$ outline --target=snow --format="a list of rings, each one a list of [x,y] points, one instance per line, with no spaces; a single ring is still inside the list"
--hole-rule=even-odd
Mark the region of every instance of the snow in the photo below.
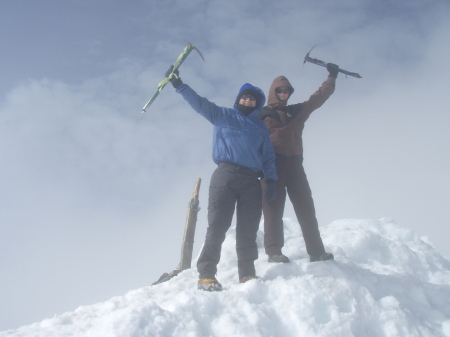
[[[285,253],[292,261],[288,264],[269,264],[262,248],[263,231],[258,232],[259,258],[256,262],[256,270],[263,280],[253,280],[243,284],[237,283],[237,276],[234,229],[230,229],[224,244],[217,277],[226,289],[218,294],[196,290],[197,273],[195,268],[184,271],[167,282],[134,290],[105,302],[87,306],[13,330],[0,332],[0,337],[52,337],[81,336],[85,337],[204,336],[306,336],[379,337],[450,336],[450,260],[439,253],[427,239],[406,228],[400,227],[390,219],[368,220],[347,219],[335,221],[320,229],[326,248],[335,255],[335,261],[309,263],[298,223],[293,219],[285,218]]]

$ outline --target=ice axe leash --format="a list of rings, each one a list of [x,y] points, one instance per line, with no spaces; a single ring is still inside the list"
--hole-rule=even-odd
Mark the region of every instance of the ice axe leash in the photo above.
[[[196,50],[204,62],[204,58],[200,51],[196,46],[191,43],[186,41],[186,46],[183,51],[178,57],[175,62],[174,65],[172,72],[169,76],[164,79],[159,83],[156,91],[149,101],[148,101],[142,109],[143,114],[146,110],[153,102],[158,96],[161,92],[165,86],[170,80],[172,78],[177,76],[174,72],[178,69],[188,56],[192,50]]]
[[[314,58],[312,58],[309,56],[312,50],[313,50],[315,46],[313,46],[309,52],[305,56],[303,64],[304,64],[307,62],[309,62],[320,66],[327,67],[327,65],[328,63],[318,59]],[[363,78],[358,73],[352,72],[339,68],[339,72],[340,72],[346,75],[358,78]]]

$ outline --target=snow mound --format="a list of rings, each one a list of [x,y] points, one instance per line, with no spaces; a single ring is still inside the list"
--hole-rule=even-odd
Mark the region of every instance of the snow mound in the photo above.
[[[217,277],[227,290],[219,293],[208,293],[196,289],[197,274],[195,269],[186,270],[167,282],[134,290],[101,303],[80,307],[73,311],[13,330],[0,332],[0,337],[52,337],[81,336],[85,337],[216,336],[308,336],[377,337],[450,336],[450,261],[443,257],[427,240],[408,229],[398,226],[391,219],[369,220],[338,220],[320,229],[327,250],[335,255],[335,261],[309,263],[298,222],[285,217],[285,246],[283,252],[291,258],[290,264],[269,264],[263,249],[261,230],[258,234],[259,258],[256,262],[256,271],[264,279],[238,284],[237,277],[234,228],[230,230],[224,243]]]

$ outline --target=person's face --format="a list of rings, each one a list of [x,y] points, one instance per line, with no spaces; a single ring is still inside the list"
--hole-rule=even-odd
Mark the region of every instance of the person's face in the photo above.
[[[257,106],[256,105],[256,100],[255,96],[251,95],[242,95],[239,101],[239,104],[246,106],[253,107]]]
[[[286,86],[281,87],[277,88],[276,88],[275,92],[279,100],[283,102],[287,102],[288,99],[290,95],[290,88]]]

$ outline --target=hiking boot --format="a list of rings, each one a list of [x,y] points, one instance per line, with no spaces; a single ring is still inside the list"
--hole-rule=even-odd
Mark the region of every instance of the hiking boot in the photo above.
[[[316,256],[311,255],[310,258],[310,262],[314,262],[330,260],[334,260],[334,258],[333,254],[325,252],[321,254]]]
[[[268,258],[268,262],[275,263],[286,263],[290,262],[288,257],[282,254],[280,255],[270,255]]]
[[[261,278],[261,277],[254,275],[250,275],[252,276],[247,276],[240,279],[239,282],[242,283],[246,283],[248,281],[257,279],[256,280],[262,279]]]
[[[213,292],[214,291],[222,291],[223,289],[222,285],[218,282],[216,278],[200,278],[198,282],[198,289],[201,290]]]

